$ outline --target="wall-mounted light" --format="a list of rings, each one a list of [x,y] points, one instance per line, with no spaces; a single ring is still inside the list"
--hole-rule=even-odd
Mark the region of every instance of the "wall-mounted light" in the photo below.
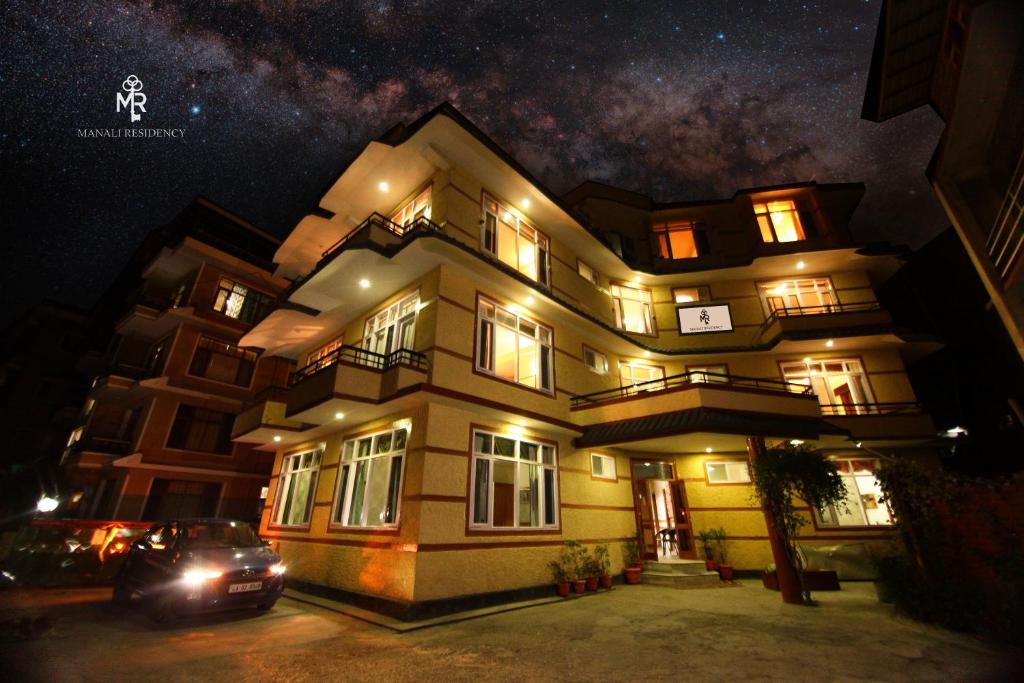
[[[706,447],[704,450],[706,451],[704,452],[709,454],[713,452],[713,448],[711,447]]]
[[[389,190],[389,185],[386,181],[382,181],[378,183],[378,190],[383,193],[387,193]]]

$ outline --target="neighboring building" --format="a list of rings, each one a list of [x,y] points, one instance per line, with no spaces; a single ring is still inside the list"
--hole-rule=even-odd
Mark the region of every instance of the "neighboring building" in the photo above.
[[[101,358],[85,358],[86,364],[105,366],[93,382],[76,427],[69,436],[62,462],[72,485],[68,514],[99,519],[150,520],[178,516],[223,516],[257,520],[273,459],[243,444],[232,444],[230,433],[233,420],[252,397],[270,382],[274,360],[257,364],[257,353],[237,347],[237,340],[269,311],[286,282],[272,276],[271,257],[281,242],[206,199],[197,198],[168,225],[150,234],[97,307],[97,320],[117,313],[108,352]]]
[[[1024,206],[1024,4],[1017,0],[884,0],[862,113],[864,119],[880,122],[928,103],[946,124],[927,173],[936,194],[950,218],[1016,348],[1024,358]]]
[[[447,103],[408,126],[397,126],[367,146],[326,191],[315,214],[305,217],[276,252],[277,276],[295,281],[280,305],[238,343],[263,349],[263,360],[293,364],[291,379],[235,420],[234,439],[276,457],[261,533],[277,542],[292,581],[332,588],[408,617],[551,582],[547,566],[564,540],[608,544],[618,572],[623,544],[641,530],[648,559],[697,559],[694,536],[702,528],[725,527],[731,559],[739,569],[759,570],[772,561],[764,520],[749,486],[748,448],[798,439],[834,455],[850,488],[849,508],[814,513],[807,544],[885,543],[892,537],[891,518],[873,476],[876,449],[908,458],[933,454],[935,426],[916,404],[900,353],[923,345],[902,335],[875,297],[875,288],[900,266],[897,251],[853,244],[847,225],[863,193],[862,184],[801,184],[746,190],[724,200],[660,205],[638,194],[589,182],[558,198]]]
[[[68,432],[73,427],[90,379],[77,369],[78,359],[88,346],[89,332],[87,312],[48,300],[35,306],[4,329],[0,343],[0,519],[15,523],[23,522],[25,513],[33,510],[41,494],[56,495],[60,486],[58,465]]]

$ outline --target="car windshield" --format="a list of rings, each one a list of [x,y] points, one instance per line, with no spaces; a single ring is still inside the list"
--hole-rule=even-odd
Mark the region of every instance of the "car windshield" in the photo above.
[[[253,547],[262,545],[262,541],[249,525],[241,522],[225,521],[221,522],[207,522],[191,524],[184,527],[182,541],[184,546],[191,549],[202,548],[220,548]]]

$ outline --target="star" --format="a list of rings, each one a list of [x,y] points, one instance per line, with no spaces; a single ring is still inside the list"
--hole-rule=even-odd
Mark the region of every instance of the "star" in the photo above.
[[[197,104],[193,104],[189,109],[190,113],[194,116],[195,116],[201,113],[201,107]]]

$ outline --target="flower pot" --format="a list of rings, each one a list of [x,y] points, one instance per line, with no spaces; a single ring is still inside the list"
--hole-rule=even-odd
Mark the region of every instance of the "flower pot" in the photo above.
[[[556,584],[557,595],[564,598],[568,596],[570,591],[570,582],[561,582]]]
[[[573,582],[573,588],[575,593],[580,594],[584,593],[586,589],[586,580],[577,580]]]
[[[726,581],[732,581],[734,576],[733,566],[729,564],[718,564],[718,570],[721,580]]]
[[[598,587],[598,577],[588,577],[586,580],[586,590],[592,592],[597,591]]]
[[[717,561],[709,559],[705,561],[705,566],[707,571],[716,571],[718,566]]]
[[[635,567],[642,571],[644,567],[644,560],[640,559],[642,560],[638,560],[630,566]]]
[[[609,575],[604,575],[600,577],[600,587],[604,589],[610,589],[612,585],[612,577]]]
[[[640,584],[640,579],[641,569],[634,566],[624,568],[625,573],[626,583],[630,585]]]

